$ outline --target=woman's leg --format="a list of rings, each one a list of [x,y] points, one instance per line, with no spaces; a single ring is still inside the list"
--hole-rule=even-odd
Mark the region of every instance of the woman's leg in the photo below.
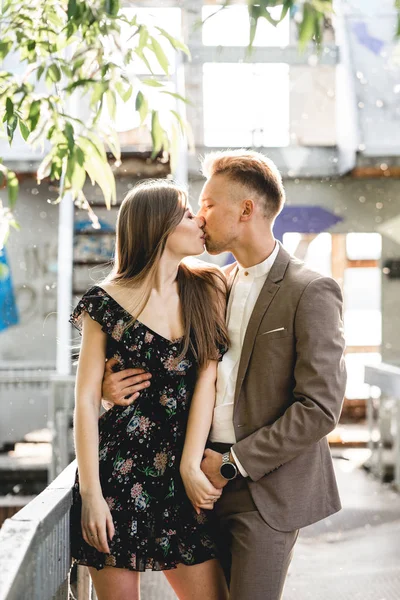
[[[222,568],[218,560],[214,559],[195,565],[189,566],[180,564],[174,569],[164,571],[164,574],[180,600],[228,600],[229,594],[227,585]]]
[[[89,568],[90,573],[95,589],[98,600],[140,600],[140,576],[139,572],[131,571],[127,569],[116,568],[107,566],[100,570],[90,567]]]

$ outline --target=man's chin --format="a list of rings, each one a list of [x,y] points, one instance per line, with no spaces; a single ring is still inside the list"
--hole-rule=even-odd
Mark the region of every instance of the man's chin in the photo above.
[[[206,240],[205,245],[207,252],[211,255],[217,255],[225,251],[224,249],[216,246],[212,243],[210,241]]]

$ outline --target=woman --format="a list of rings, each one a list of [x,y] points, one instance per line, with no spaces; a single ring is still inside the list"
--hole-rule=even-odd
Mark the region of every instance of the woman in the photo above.
[[[74,436],[78,465],[71,516],[72,555],[76,562],[88,566],[99,600],[135,600],[140,597],[139,572],[146,569],[163,570],[179,599],[225,600],[228,593],[211,531],[211,523],[204,509],[210,510],[221,494],[200,471],[200,464],[211,421],[215,397],[216,366],[228,343],[224,317],[226,290],[223,277],[209,266],[190,266],[183,261],[185,257],[202,253],[204,244],[203,223],[192,215],[184,189],[164,180],[148,182],[136,186],[122,202],[117,221],[115,265],[107,279],[86,292],[71,316],[71,321],[83,335],[77,374]],[[99,418],[102,381],[106,359],[118,359],[119,368],[140,367],[152,372],[152,385],[138,395],[128,407],[114,406]],[[191,458],[185,462],[191,471],[191,503],[186,495],[179,472],[189,408],[193,395],[193,402],[204,404],[204,417],[199,423],[197,439],[191,441]]]

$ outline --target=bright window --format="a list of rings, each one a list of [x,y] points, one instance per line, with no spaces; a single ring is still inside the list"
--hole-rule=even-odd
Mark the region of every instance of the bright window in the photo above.
[[[378,353],[350,353],[346,355],[347,379],[346,398],[351,399],[357,399],[368,398],[369,394],[369,385],[364,383],[364,379],[365,365],[378,365],[381,361],[381,355]]]
[[[382,239],[380,233],[349,233],[346,237],[346,252],[349,260],[378,260],[381,258],[382,244]]]
[[[254,147],[285,146],[289,145],[289,67],[285,64],[221,64],[207,63],[203,65],[204,121],[204,140],[206,146]]]
[[[381,274],[379,267],[362,268],[349,268],[345,270],[344,279],[344,301],[345,309],[344,320],[346,336],[346,343],[350,346],[379,346],[381,342]]]
[[[202,13],[203,20],[207,19],[203,25],[202,36],[204,45],[237,46],[247,46],[249,42],[249,20],[248,11],[245,6],[231,6],[221,11],[220,7],[210,6],[203,6]],[[254,42],[254,46],[276,46],[281,47],[289,44],[290,26],[290,22],[288,16],[276,27],[263,18],[259,20],[256,34]],[[271,8],[271,13],[274,19],[279,20],[282,10],[282,6]]]

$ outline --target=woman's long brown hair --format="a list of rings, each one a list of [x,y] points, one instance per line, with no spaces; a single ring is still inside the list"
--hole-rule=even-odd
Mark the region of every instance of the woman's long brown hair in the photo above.
[[[148,180],[137,185],[127,194],[122,203],[118,214],[116,230],[116,243],[114,269],[105,280],[119,286],[140,289],[140,301],[129,307],[129,312],[135,316],[127,325],[132,324],[141,313],[147,302],[154,284],[160,260],[166,245],[167,239],[182,219],[187,209],[187,194],[185,189],[167,180]],[[225,279],[218,269],[205,264],[192,265],[182,260],[178,269],[177,280],[184,328],[183,347],[179,359],[191,348],[201,368],[210,360],[218,359],[218,346],[228,346],[228,339],[224,308],[227,289]]]

